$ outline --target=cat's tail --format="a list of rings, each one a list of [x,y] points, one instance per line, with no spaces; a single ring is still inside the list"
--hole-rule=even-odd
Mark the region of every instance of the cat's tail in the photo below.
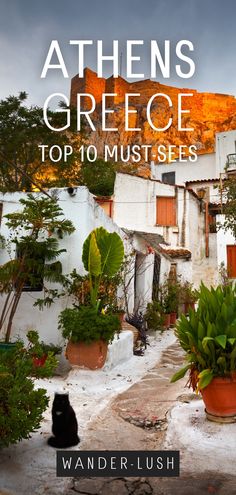
[[[47,442],[51,447],[58,448],[67,448],[72,447],[76,445],[80,442],[80,438],[76,435],[74,438],[69,441],[67,440],[69,439],[63,439],[57,438],[53,436],[48,439]]]

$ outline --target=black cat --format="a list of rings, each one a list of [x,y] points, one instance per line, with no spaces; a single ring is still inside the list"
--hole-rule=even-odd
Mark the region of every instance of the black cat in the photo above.
[[[77,445],[80,441],[78,434],[78,426],[76,416],[74,411],[69,401],[69,397],[68,393],[55,393],[52,409],[52,430],[53,436],[48,439],[48,444],[53,447],[60,448],[66,448],[71,447]]]

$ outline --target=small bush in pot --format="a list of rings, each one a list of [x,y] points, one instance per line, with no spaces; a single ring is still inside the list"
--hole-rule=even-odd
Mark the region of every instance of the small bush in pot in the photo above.
[[[172,378],[173,382],[183,377],[188,370],[190,373],[189,382],[194,390],[201,391],[206,407],[207,412],[215,416],[231,416],[236,414],[236,294],[236,289],[231,285],[208,289],[202,284],[199,291],[198,308],[194,311],[189,309],[189,319],[184,315],[181,316],[177,324],[176,334],[180,344],[186,353],[187,365],[175,374]],[[225,393],[225,389],[229,391],[229,396]]]
[[[112,341],[114,334],[120,330],[120,318],[116,315],[101,313],[97,312],[96,309],[90,306],[81,306],[76,308],[67,308],[61,312],[59,319],[59,327],[62,331],[62,336],[74,343],[83,342],[88,344],[101,339],[108,343]]]
[[[34,376],[38,378],[46,378],[52,376],[53,372],[57,368],[58,361],[54,352],[61,348],[55,346],[48,346],[42,342],[39,341],[39,333],[35,330],[29,330],[27,334],[28,345],[25,351],[26,357],[32,361],[32,367],[31,376]]]
[[[164,329],[164,320],[163,309],[159,301],[154,300],[150,303],[147,304],[146,313],[145,311],[144,318],[147,324],[148,330],[152,330],[156,331],[160,330],[163,331]]]

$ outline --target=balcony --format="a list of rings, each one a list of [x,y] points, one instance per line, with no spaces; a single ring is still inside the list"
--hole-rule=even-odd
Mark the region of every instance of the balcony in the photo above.
[[[236,153],[232,153],[227,155],[227,160],[225,170],[227,174],[234,173],[236,173]]]

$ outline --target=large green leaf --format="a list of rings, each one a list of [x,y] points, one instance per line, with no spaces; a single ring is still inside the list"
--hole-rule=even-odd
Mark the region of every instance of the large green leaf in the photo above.
[[[101,256],[96,240],[95,234],[92,232],[90,239],[89,247],[88,266],[88,270],[91,275],[96,277],[100,275],[101,273]]]
[[[121,239],[117,233],[110,233],[106,232],[106,235],[99,235],[97,240],[101,255],[102,269],[102,274],[104,275],[111,276],[115,275],[118,271],[120,267],[123,260],[124,254],[124,248],[123,243]]]
[[[206,387],[212,381],[213,377],[214,376],[212,371],[208,369],[204,369],[199,375],[199,383],[198,385],[199,389],[202,389]]]
[[[99,274],[104,275],[112,276],[116,274],[120,267],[123,260],[124,254],[124,248],[123,243],[121,239],[117,233],[110,233],[106,231],[103,227],[99,227],[91,232],[87,239],[85,241],[83,247],[82,261],[86,270],[89,271],[89,258],[90,244],[90,240],[93,235],[96,240],[97,247],[99,251],[101,259],[101,270]]]
[[[215,341],[224,349],[226,348],[227,338],[227,336],[225,335],[219,335],[215,337]]]
[[[177,372],[173,375],[170,381],[172,382],[170,383],[173,383],[180,379],[184,377],[187,371],[190,369],[191,365],[189,363],[188,365],[183,368],[182,368]]]

